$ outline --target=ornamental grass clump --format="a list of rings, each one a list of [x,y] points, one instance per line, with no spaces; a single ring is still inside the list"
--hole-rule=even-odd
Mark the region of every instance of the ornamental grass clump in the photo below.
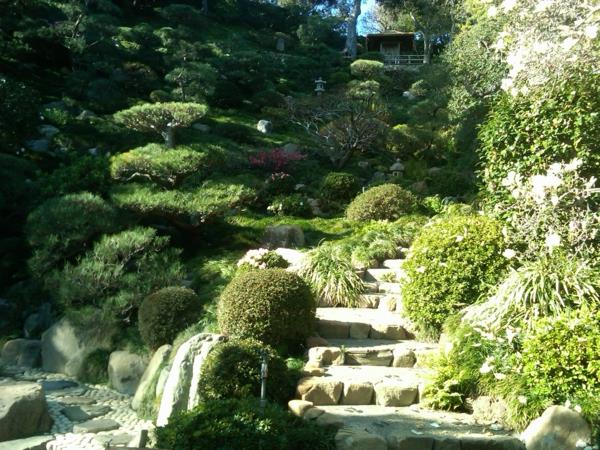
[[[320,303],[325,305],[351,307],[356,306],[363,288],[362,282],[351,263],[350,259],[340,246],[325,243],[310,251],[301,268],[299,274],[309,283]]]

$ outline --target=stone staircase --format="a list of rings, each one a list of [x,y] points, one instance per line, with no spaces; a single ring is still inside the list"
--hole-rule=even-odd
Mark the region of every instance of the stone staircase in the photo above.
[[[410,322],[403,317],[399,282],[404,276],[401,267],[404,260],[386,260],[381,268],[369,269],[363,275],[365,290],[358,308],[337,308],[325,307],[317,309],[317,331],[323,344],[309,349],[304,377],[297,384],[297,400],[290,402],[290,410],[308,420],[315,420],[319,423],[336,425],[339,429],[336,441],[337,449],[400,450],[505,450],[523,448],[520,441],[501,429],[494,430],[475,424],[470,415],[424,410],[419,404],[423,398],[423,391],[429,372],[424,363],[429,355],[438,351],[438,344],[416,341]]]

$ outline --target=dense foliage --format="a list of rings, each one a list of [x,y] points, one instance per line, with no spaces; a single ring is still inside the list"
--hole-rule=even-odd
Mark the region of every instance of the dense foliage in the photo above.
[[[406,270],[407,280],[403,286],[403,304],[406,312],[422,332],[433,336],[438,335],[446,318],[460,309],[476,301],[501,279],[506,262],[506,258],[502,256],[503,246],[502,225],[489,217],[473,215],[467,216],[456,216],[442,217],[425,226],[416,238],[411,248],[408,260],[402,267]]]
[[[154,350],[162,345],[172,343],[176,336],[186,328],[199,320],[202,309],[202,303],[193,290],[183,287],[168,287],[159,290],[146,297],[141,304],[138,311],[138,326],[141,337],[150,349]]]
[[[218,315],[219,325],[222,332],[233,337],[256,339],[276,348],[282,345],[287,345],[293,348],[301,344],[314,328],[315,316],[315,301],[309,286],[297,275],[281,269],[266,269],[259,271],[243,272],[236,276],[225,289],[220,298]]]
[[[157,429],[157,446],[182,450],[195,450],[199,448],[208,448],[216,450],[227,450],[233,448],[244,450],[257,450],[267,448],[275,450],[333,450],[335,446],[335,429],[330,426],[320,426],[296,417],[277,405],[267,404],[263,413],[255,400],[237,400],[231,399],[206,401],[193,410],[172,418],[167,426]]]
[[[292,372],[288,370],[285,360],[270,347],[258,341],[250,339],[233,340],[219,345],[213,349],[202,366],[198,387],[199,394],[204,401],[211,400],[237,399],[244,400],[252,397],[260,398],[261,390],[261,365],[263,354],[267,356],[268,370],[267,398],[271,401],[285,406],[294,393],[296,380]]]
[[[373,187],[358,195],[349,205],[346,211],[346,215],[348,219],[358,221],[381,220],[395,220],[406,214],[409,214],[415,211],[417,203],[416,197],[410,192],[394,184],[384,184],[382,185]]]

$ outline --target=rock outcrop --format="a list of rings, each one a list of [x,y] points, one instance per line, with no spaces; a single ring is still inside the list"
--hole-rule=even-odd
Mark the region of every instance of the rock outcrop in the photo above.
[[[142,356],[125,351],[116,351],[111,353],[109,360],[108,368],[109,384],[118,392],[128,395],[134,395],[147,366],[147,361]]]
[[[53,422],[48,411],[48,406],[41,386],[35,383],[21,382],[12,382],[0,385],[0,441],[5,441],[23,438],[50,431]]]

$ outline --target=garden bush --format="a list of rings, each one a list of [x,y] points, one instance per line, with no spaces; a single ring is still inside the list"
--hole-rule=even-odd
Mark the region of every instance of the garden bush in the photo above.
[[[488,119],[481,129],[479,136],[481,143],[481,155],[485,169],[483,175],[490,196],[503,198],[510,192],[501,186],[503,181],[511,170],[515,170],[525,177],[540,173],[551,163],[569,161],[576,157],[582,160],[582,175],[587,176],[597,174],[600,169],[600,155],[597,149],[597,144],[600,140],[600,123],[596,113],[600,107],[600,73],[579,73],[575,71],[571,75],[550,81],[527,95],[513,97],[508,94],[502,95],[493,107]]]
[[[141,227],[115,234],[103,236],[82,258],[75,262],[66,264],[62,270],[53,272],[46,283],[49,290],[64,309],[92,307],[101,308],[109,318],[131,321],[143,298],[150,293],[163,287],[177,284],[184,276],[183,268],[178,258],[180,251],[169,247],[169,238],[157,236],[156,230]]]
[[[140,335],[149,348],[153,350],[165,344],[171,344],[177,335],[187,327],[198,321],[202,311],[202,303],[194,291],[188,288],[175,286],[161,289],[146,297],[140,306],[138,313],[138,324]]]
[[[352,307],[357,305],[363,286],[361,279],[356,272],[343,248],[334,244],[323,244],[310,251],[300,270],[299,274],[309,283],[320,303],[330,306],[337,306]]]
[[[250,250],[245,254],[243,258],[238,261],[237,265],[238,269],[244,270],[255,269],[286,268],[290,266],[286,259],[274,251],[263,248],[254,250]]]
[[[596,310],[590,310],[585,308],[577,312],[567,312],[555,317],[540,319],[523,339],[521,352],[513,356],[515,370],[510,372],[497,389],[508,401],[509,409],[507,416],[510,424],[521,429],[538,416],[550,405],[570,403],[573,407],[580,408],[583,416],[595,425],[599,425],[600,409],[600,313]]]
[[[111,160],[111,174],[114,179],[123,181],[140,180],[150,180],[162,186],[169,187],[177,186],[188,175],[206,172],[209,161],[208,154],[186,147],[181,146],[171,149],[159,144],[149,144],[114,156]]]
[[[321,188],[321,193],[325,198],[335,200],[349,200],[354,197],[359,187],[358,179],[353,174],[342,172],[329,172],[323,181]]]
[[[346,217],[351,220],[359,221],[380,220],[395,220],[406,214],[413,212],[416,208],[417,204],[417,199],[412,193],[394,184],[384,184],[382,185],[373,187],[360,194],[351,202],[346,211]]]
[[[269,211],[275,214],[302,217],[310,217],[312,214],[312,210],[309,204],[307,198],[299,194],[291,194],[289,195],[281,195],[274,197],[267,209]]]
[[[416,238],[411,248],[409,257],[403,267],[408,278],[403,287],[403,302],[406,313],[415,323],[422,333],[433,337],[438,335],[446,318],[460,309],[476,301],[501,279],[507,260],[502,254],[504,247],[503,243],[502,224],[482,215],[443,217],[425,226]]]
[[[258,341],[250,339],[233,340],[219,345],[210,352],[202,367],[198,387],[199,395],[203,401],[235,398],[240,400],[252,397],[260,398],[261,390],[261,358],[264,350],[268,358],[268,370],[267,399],[285,406],[294,395],[297,380],[293,377],[292,372],[288,370],[285,360],[278,355],[272,348]]]
[[[157,447],[181,450],[209,449],[214,450],[260,450],[264,449],[275,450],[335,450],[335,427],[317,425],[310,421],[306,421],[293,415],[277,405],[267,404],[263,412],[257,401],[250,399],[241,400],[235,399],[211,400],[202,403],[193,410],[171,418],[166,426],[157,429]]]
[[[384,64],[379,61],[358,59],[351,64],[350,69],[353,76],[358,78],[365,79],[373,79],[381,77],[383,74],[384,68]]]
[[[35,276],[43,277],[49,270],[59,268],[64,261],[71,259],[89,249],[92,242],[101,235],[115,230],[117,216],[113,207],[100,197],[89,193],[84,192],[77,194],[71,194],[60,197],[51,198],[32,211],[28,217],[26,227],[26,233],[28,242],[33,249],[33,255],[29,262],[30,269]]]
[[[239,143],[246,144],[253,144],[256,142],[257,132],[248,126],[240,124],[228,122],[224,122],[222,123],[217,123],[214,127],[214,132],[219,135]]]
[[[233,337],[257,339],[276,348],[282,345],[297,346],[314,330],[315,314],[315,301],[309,286],[297,275],[281,269],[266,269],[258,271],[240,272],[226,287],[220,298],[218,316],[219,326],[222,332]]]
[[[100,195],[104,195],[108,192],[110,185],[110,171],[108,158],[103,156],[96,156],[86,155],[73,157],[62,164],[52,172],[42,177],[38,182],[41,192],[44,197],[52,197],[85,191]]]

